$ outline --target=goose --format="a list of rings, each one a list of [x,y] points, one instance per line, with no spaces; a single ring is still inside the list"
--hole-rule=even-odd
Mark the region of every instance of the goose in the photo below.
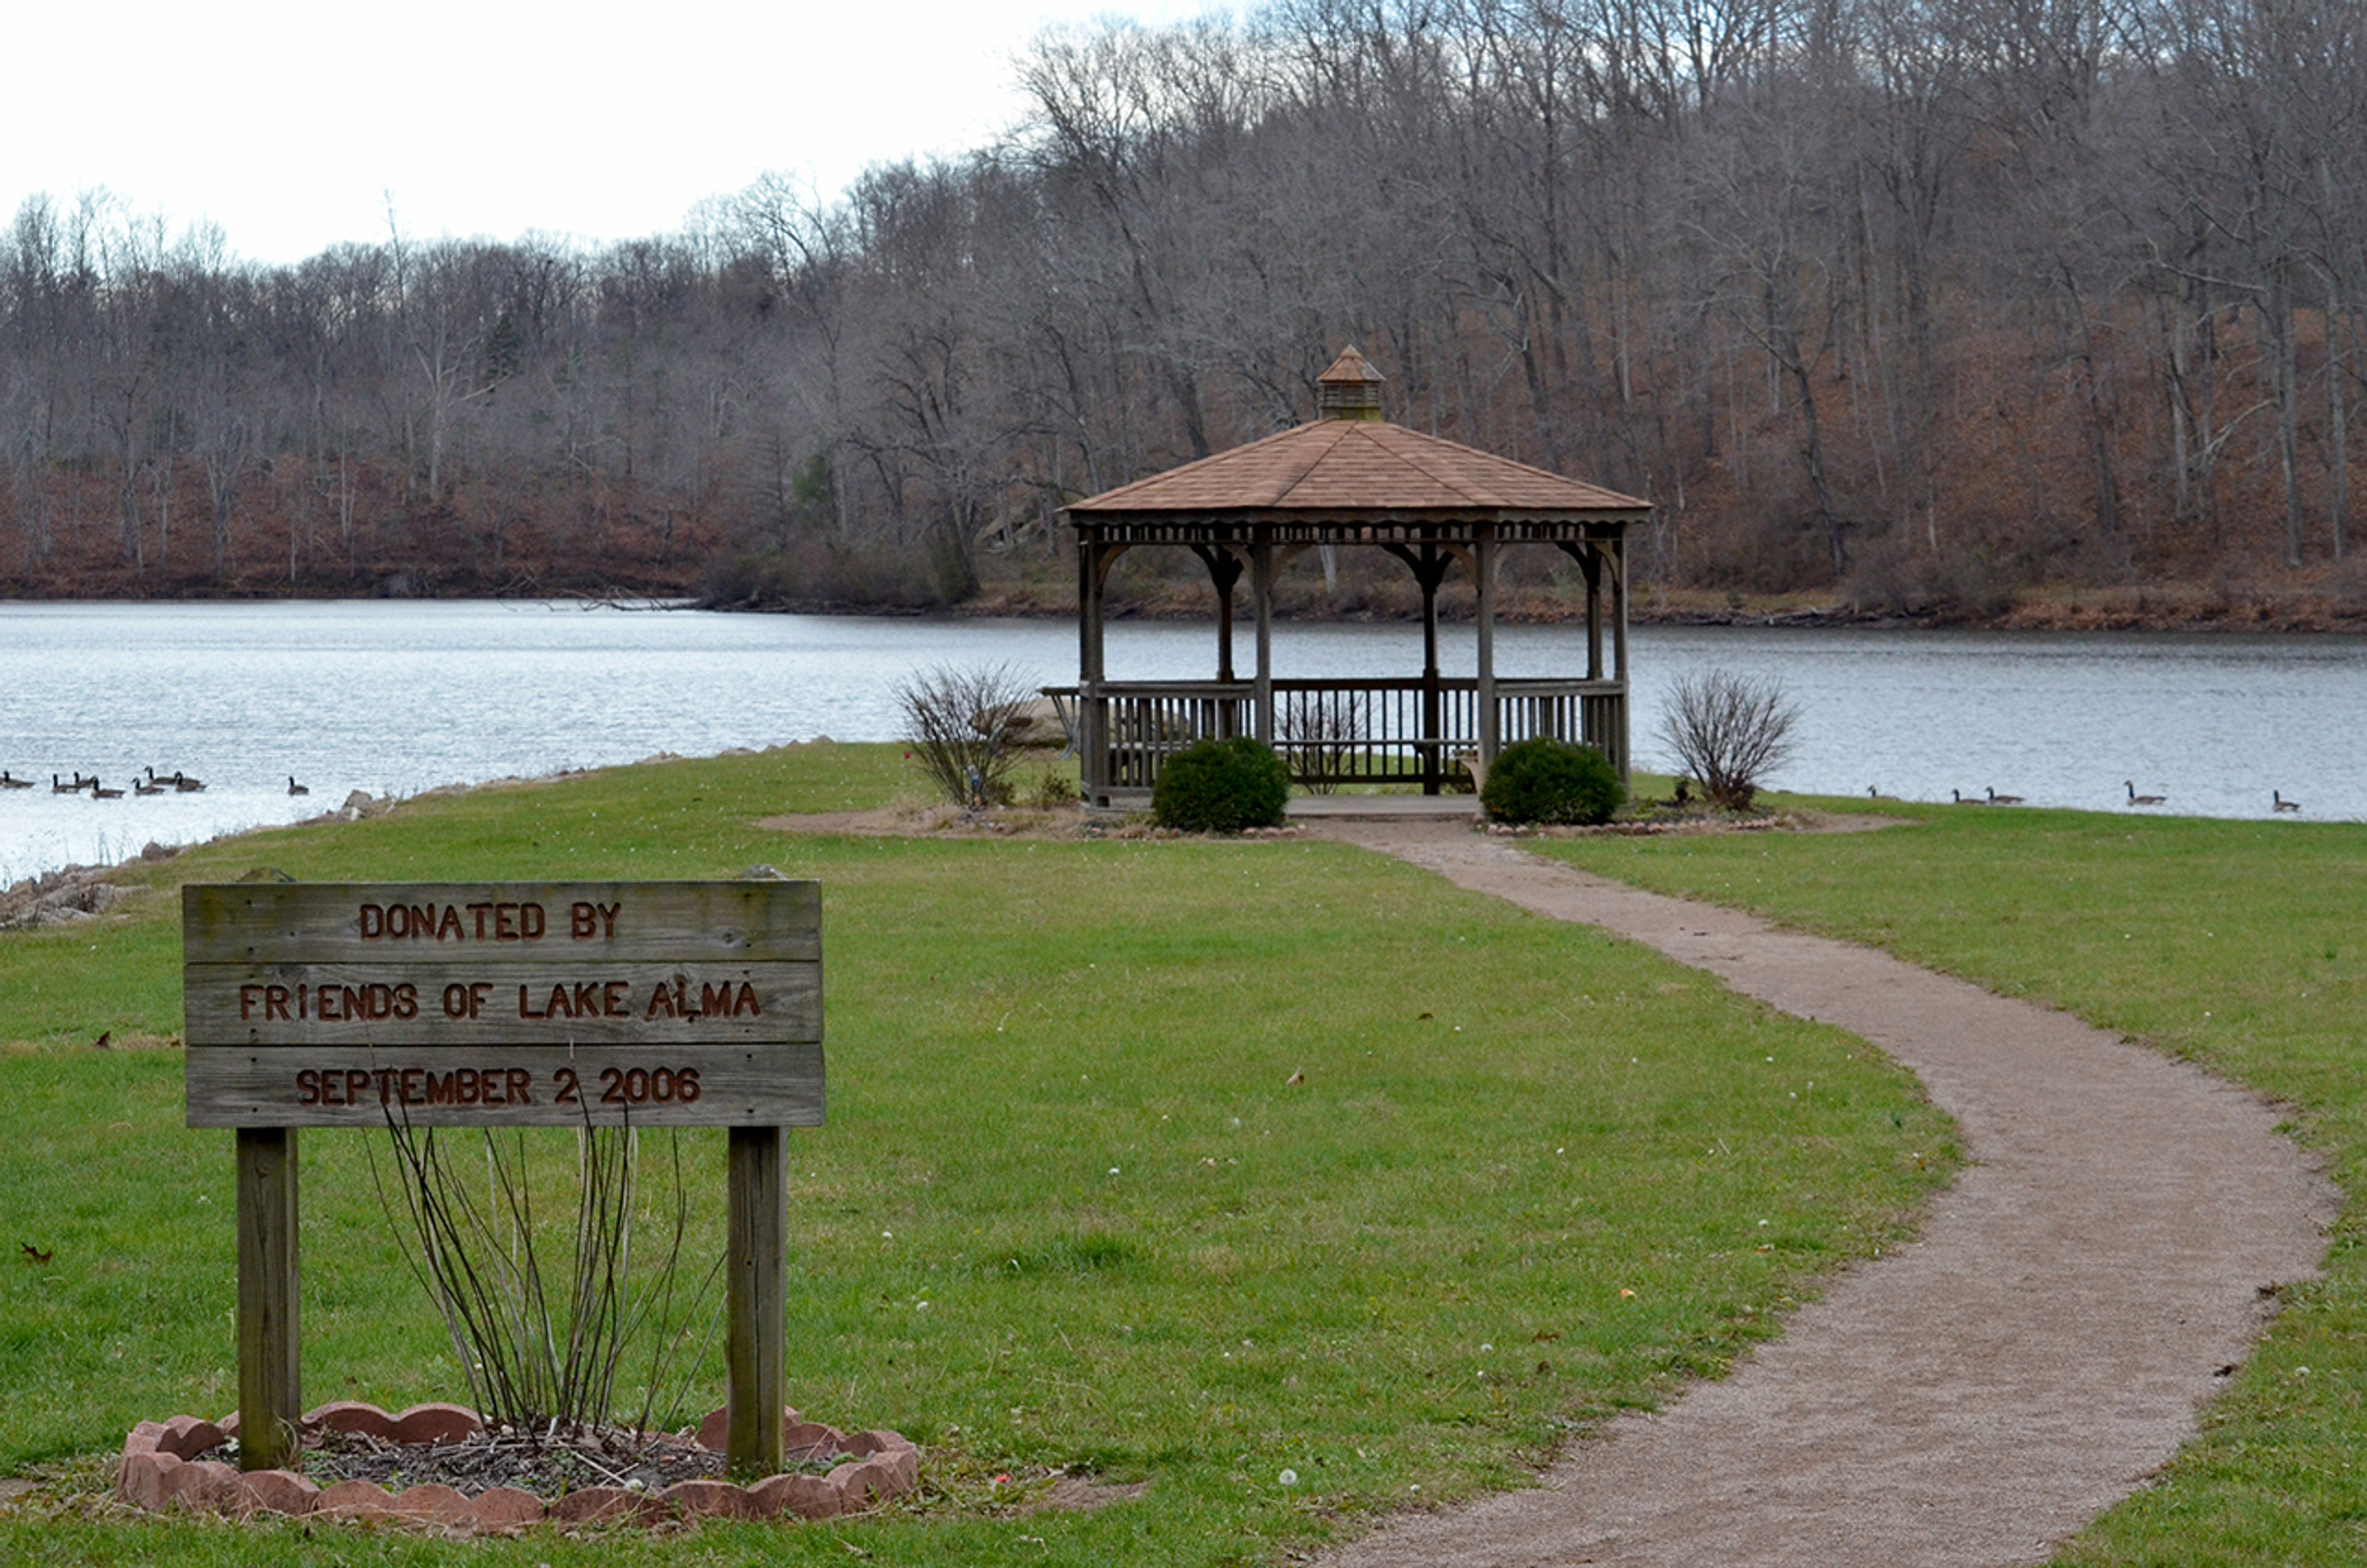
[[[2301,809],[2300,803],[2282,796],[2281,792],[2272,789],[2272,796],[2273,811],[2281,813],[2298,813]]]
[[[126,792],[121,788],[105,789],[95,778],[89,782],[93,799],[113,799],[121,798]]]
[[[153,780],[144,781],[135,777],[132,783],[132,790],[135,795],[144,796],[164,794],[168,786],[165,783]]]
[[[57,774],[52,774],[52,794],[78,793],[85,788],[96,785],[96,779],[85,779],[77,770],[72,783],[62,782]]]
[[[1880,801],[1888,800],[1896,800],[1897,796],[1884,795],[1878,792],[1877,786],[1870,784],[1867,789],[1868,795],[1870,799]]]
[[[206,786],[201,781],[187,776],[176,771],[170,781],[176,792],[191,793],[203,791]]]
[[[1954,804],[1980,806],[1989,803],[1978,798],[1966,797],[1959,791],[1952,789],[1952,798]]]
[[[289,775],[287,792],[289,796],[308,795],[310,792],[308,786],[303,785],[297,782],[293,775]]]
[[[1999,795],[1991,788],[1986,788],[1988,804],[2001,806],[2017,806],[2024,803],[2024,797],[2013,795]]]
[[[2124,781],[2124,786],[2128,793],[2128,804],[2132,806],[2156,806],[2165,803],[2167,796],[2159,795],[2138,795],[2135,790],[2133,781]]]
[[[0,770],[0,788],[17,789],[28,789],[33,787],[33,781],[14,779],[6,770]]]

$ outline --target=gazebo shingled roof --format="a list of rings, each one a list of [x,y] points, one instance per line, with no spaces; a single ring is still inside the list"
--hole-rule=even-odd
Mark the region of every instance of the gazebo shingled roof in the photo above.
[[[1364,514],[1360,520],[1406,520],[1411,513],[1614,513],[1648,516],[1649,502],[1397,425],[1378,422],[1327,419],[1297,426],[1070,504],[1071,518],[1147,514],[1264,513]]]
[[[1418,781],[1436,794],[1449,761],[1467,748],[1483,771],[1511,729],[1594,742],[1627,772],[1625,529],[1651,516],[1650,502],[1385,422],[1380,415],[1380,374],[1352,346],[1319,379],[1322,413],[1314,421],[1070,504],[1080,553],[1080,672],[1077,728],[1086,799],[1103,807],[1146,793],[1166,751],[1202,734],[1251,733],[1291,752],[1297,775],[1320,788],[1360,781]],[[1408,563],[1423,592],[1425,669],[1421,679],[1276,682],[1271,665],[1272,582],[1281,562],[1299,549],[1341,545],[1377,546]],[[1207,565],[1219,599],[1219,659],[1215,682],[1109,682],[1104,674],[1102,600],[1107,571],[1118,556],[1138,546],[1186,546]],[[1582,677],[1500,682],[1493,670],[1494,572],[1501,547],[1525,542],[1556,546],[1577,560],[1587,580],[1588,672]],[[1437,588],[1457,561],[1470,570],[1477,590],[1478,679],[1444,680],[1437,667]],[[1256,610],[1258,651],[1253,682],[1232,678],[1231,592],[1247,568]],[[1614,664],[1603,664],[1606,591]],[[1419,693],[1419,711],[1392,708],[1404,690]]]

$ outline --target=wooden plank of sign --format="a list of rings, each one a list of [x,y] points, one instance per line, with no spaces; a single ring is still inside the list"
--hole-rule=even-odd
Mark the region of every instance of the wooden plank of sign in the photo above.
[[[377,963],[196,963],[184,965],[185,1035],[189,1045],[299,1046],[373,1043],[382,1046],[567,1043],[595,1045],[676,1040],[719,1043],[817,1040],[822,1036],[821,970],[818,961],[666,964],[624,960],[576,962],[567,953],[520,963],[481,961],[431,950]]]
[[[824,1122],[823,1048],[811,1042],[764,1045],[654,1045],[580,1049],[556,1045],[498,1048],[324,1046],[317,1048],[198,1046],[186,1052],[187,1123],[192,1127],[327,1126],[384,1128],[391,1119],[425,1126],[612,1125],[657,1126],[820,1126]]]
[[[776,880],[717,882],[190,885],[184,887],[184,963],[370,963],[404,955],[549,956],[565,953],[570,962],[638,960],[663,963],[820,960],[821,895],[818,882]]]

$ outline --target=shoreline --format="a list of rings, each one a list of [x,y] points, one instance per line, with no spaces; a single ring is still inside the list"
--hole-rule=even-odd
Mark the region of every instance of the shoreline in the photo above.
[[[2187,635],[2367,635],[2367,572],[2303,572],[2275,577],[2236,577],[2081,587],[2054,584],[2005,592],[1981,606],[1902,596],[1878,604],[1852,602],[1839,589],[1783,592],[1752,592],[1694,587],[1645,587],[1629,599],[1626,620],[1631,626],[1729,626],[1753,628],[2159,633]],[[726,605],[689,602],[691,606],[727,612],[960,619],[1006,618],[1074,621],[1073,586],[1064,581],[1016,577],[985,582],[979,592],[959,604],[921,607],[810,600]],[[1285,583],[1273,615],[1285,623],[1419,623],[1420,603],[1403,584],[1351,585],[1329,602],[1308,593],[1305,583]],[[1217,604],[1206,583],[1186,581],[1116,594],[1104,609],[1110,622],[1215,619]],[[1582,624],[1584,601],[1533,583],[1505,585],[1499,594],[1499,625]],[[1459,595],[1451,585],[1439,603],[1442,623],[1468,626],[1475,616],[1467,586]]]
[[[2355,612],[2318,604],[2124,602],[2118,597],[2067,601],[2032,601],[1994,617],[1941,612],[1915,614],[1789,601],[1746,602],[1737,607],[1683,601],[1628,606],[1630,627],[1729,627],[1755,629],[1818,629],[2266,636],[2367,636],[2367,605]],[[859,606],[830,602],[787,604],[762,607],[682,605],[725,614],[779,614],[946,620],[1000,619],[1071,621],[1074,608],[1021,595],[988,595],[956,605],[923,609]],[[1416,624],[1419,612],[1365,607],[1316,614],[1300,605],[1277,605],[1274,618],[1280,624]],[[1170,599],[1115,606],[1106,622],[1213,620],[1215,604]],[[1515,595],[1499,613],[1498,625],[1582,625],[1583,607]],[[1473,619],[1466,605],[1442,605],[1442,625],[1468,626]]]
[[[2367,636],[2367,597],[2354,607],[2333,595],[2248,596],[2204,589],[2177,591],[2129,589],[2059,598],[2032,597],[1995,615],[1976,615],[1950,609],[1876,610],[1793,596],[1744,597],[1733,604],[1705,592],[1673,594],[1628,605],[1628,626],[1646,626],[2067,633],[2152,633],[2176,635],[2305,635]],[[824,604],[786,605],[744,613],[905,615],[947,618],[1073,619],[1074,609],[1025,593],[988,595],[939,610],[898,612]],[[1583,605],[1515,591],[1499,611],[1499,625],[1583,624]],[[1214,603],[1176,596],[1113,607],[1107,620],[1206,620],[1215,617]],[[1419,611],[1366,606],[1311,615],[1304,604],[1281,604],[1274,612],[1276,622],[1415,623]],[[1443,604],[1442,624],[1470,625],[1468,604]]]
[[[2100,590],[2035,589],[1991,611],[1976,611],[1952,604],[1867,606],[1803,593],[1746,594],[1695,589],[1650,591],[1629,603],[1630,626],[2026,632],[2124,632],[2188,635],[2367,635],[2367,588],[2220,582],[2115,586]],[[425,596],[408,602],[557,604],[633,613],[694,610],[712,613],[950,621],[992,619],[1073,621],[1073,599],[1057,589],[1014,581],[991,585],[960,603],[931,605],[861,604],[826,598],[727,604],[624,592]],[[391,594],[0,597],[0,607],[70,604],[236,604],[368,602]],[[1326,605],[1287,594],[1274,606],[1274,620],[1286,623],[1412,624],[1421,618],[1418,605],[1389,601]],[[1214,619],[1215,600],[1204,592],[1178,590],[1111,604],[1110,622]],[[1501,626],[1582,623],[1584,604],[1531,588],[1506,589],[1497,617]],[[1468,600],[1447,597],[1440,606],[1443,625],[1469,625],[1473,618]]]
[[[492,780],[481,785],[445,785],[415,796],[371,795],[358,789],[350,793],[345,804],[291,822],[259,822],[176,845],[154,840],[114,861],[96,863],[71,863],[28,874],[0,886],[0,933],[24,930],[44,930],[97,918],[137,889],[111,878],[125,866],[164,863],[189,852],[226,842],[258,832],[352,822],[390,812],[407,799],[496,785],[510,781]]]

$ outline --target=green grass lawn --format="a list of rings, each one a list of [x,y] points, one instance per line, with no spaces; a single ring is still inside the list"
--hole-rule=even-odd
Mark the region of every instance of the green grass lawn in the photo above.
[[[2263,1350],[2205,1414],[2205,1432],[2151,1485],[2086,1530],[2059,1559],[2074,1564],[2353,1564],[2367,1554],[2367,1274],[2359,1198],[2367,1171],[2367,826],[2290,821],[2229,821],[2017,809],[1922,807],[1885,803],[1878,809],[1912,825],[1857,835],[1770,834],[1550,841],[1536,847],[1604,874],[1665,891],[1752,908],[1793,926],[1868,943],[1999,990],[2053,1003],[2293,1104],[2294,1128],[2347,1194],[2322,1280],[2293,1291]],[[1818,801],[1829,810],[1868,810],[1868,801]]]
[[[1639,949],[1527,915],[1375,855],[1308,841],[810,839],[758,830],[761,816],[878,805],[911,784],[896,748],[814,746],[421,799],[359,824],[259,832],[123,874],[160,889],[89,925],[0,937],[0,1474],[44,1483],[0,1509],[0,1562],[795,1562],[1176,1564],[1273,1563],[1400,1507],[1517,1483],[1572,1427],[1719,1371],[1832,1266],[1896,1237],[1952,1163],[1951,1132],[1906,1077],[1842,1032],[1776,1015]],[[177,884],[272,867],[306,880],[730,876],[759,862],[824,885],[831,1122],[791,1137],[791,1399],[817,1420],[900,1429],[924,1446],[923,1495],[858,1520],[458,1544],[352,1529],[125,1517],[102,1502],[107,1461],[134,1421],[234,1404],[231,1134],[181,1126],[179,1055],[134,1044],[178,1031]],[[303,1133],[306,1398],[364,1397],[390,1406],[460,1395],[459,1375],[371,1187],[368,1134]],[[1090,1514],[1018,1513],[1060,1471],[1146,1489]],[[685,1134],[704,1240],[719,1227],[722,1134]],[[697,1372],[692,1414],[720,1401],[719,1350]]]

